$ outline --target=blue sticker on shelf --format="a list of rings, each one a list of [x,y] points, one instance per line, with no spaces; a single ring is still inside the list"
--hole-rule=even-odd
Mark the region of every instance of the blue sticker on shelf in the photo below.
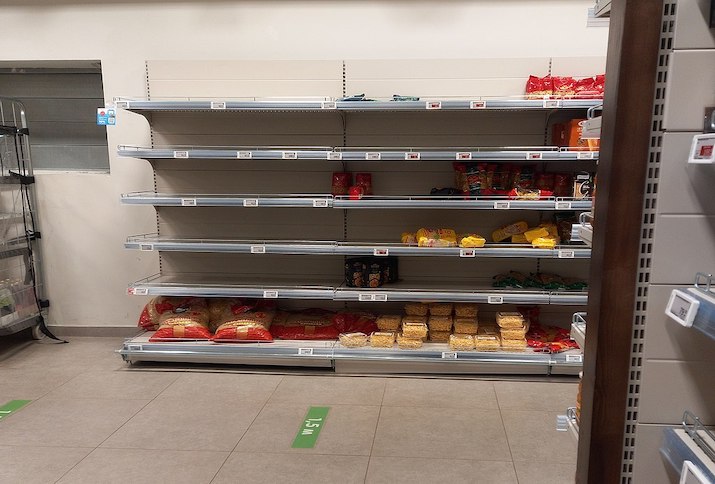
[[[111,108],[97,108],[97,126],[103,126],[116,125],[116,113],[115,109]]]

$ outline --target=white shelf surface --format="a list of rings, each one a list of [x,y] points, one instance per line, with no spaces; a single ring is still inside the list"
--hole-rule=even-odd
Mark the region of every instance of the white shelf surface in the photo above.
[[[222,297],[244,297],[274,299],[305,299],[368,302],[399,302],[424,301],[469,302],[498,305],[505,304],[540,304],[583,305],[587,304],[587,291],[551,291],[498,289],[489,287],[481,288],[465,283],[442,283],[438,285],[428,282],[403,282],[387,284],[378,288],[352,288],[343,286],[340,282],[332,284],[324,280],[308,280],[304,278],[286,277],[267,279],[254,278],[242,281],[234,277],[207,276],[199,274],[183,274],[179,275],[157,275],[135,282],[129,286],[127,291],[128,295]]]
[[[476,148],[472,147],[456,148],[397,148],[375,147],[368,148],[314,147],[188,147],[176,146],[160,148],[152,148],[129,146],[119,146],[117,151],[120,156],[147,159],[192,159],[279,160],[311,160],[376,162],[393,161],[450,161],[514,161],[523,162],[598,160],[598,152],[564,148],[539,146],[533,147],[506,147]]]
[[[504,258],[527,258],[586,259],[590,257],[591,250],[579,245],[560,245],[553,249],[539,249],[527,244],[488,244],[480,248],[440,247],[420,247],[391,242],[353,242],[319,241],[265,240],[236,240],[169,237],[151,234],[128,237],[124,248],[145,251],[162,251],[228,253],[302,255],[402,256],[421,256],[469,258],[481,257]]]
[[[123,204],[163,206],[204,207],[230,206],[252,208],[268,207],[293,208],[377,209],[470,209],[493,210],[589,210],[592,205],[591,199],[579,199],[563,197],[553,197],[536,200],[517,200],[504,197],[448,196],[364,196],[359,199],[352,199],[348,196],[334,196],[327,194],[176,194],[158,193],[146,191],[123,194],[120,199]]]
[[[571,327],[571,331],[570,335],[573,340],[577,342],[582,351],[585,347],[586,331],[586,313],[581,312],[579,313],[574,313]]]

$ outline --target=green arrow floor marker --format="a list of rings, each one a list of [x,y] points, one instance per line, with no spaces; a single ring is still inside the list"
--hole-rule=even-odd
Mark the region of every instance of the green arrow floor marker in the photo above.
[[[13,400],[0,407],[0,420],[6,418],[10,415],[18,410],[27,404],[31,402],[30,400]]]
[[[310,407],[304,420],[300,427],[291,447],[294,448],[313,448],[317,441],[320,432],[324,424],[330,407]]]

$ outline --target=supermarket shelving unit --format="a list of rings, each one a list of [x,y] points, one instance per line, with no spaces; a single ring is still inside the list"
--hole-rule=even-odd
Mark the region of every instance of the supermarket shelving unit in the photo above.
[[[42,337],[38,319],[43,309],[49,305],[42,297],[42,286],[38,252],[40,233],[37,229],[35,216],[36,204],[34,190],[34,179],[30,153],[29,132],[24,105],[20,101],[8,98],[0,98],[0,335],[7,335],[31,328],[36,339]]]
[[[663,442],[660,451],[675,473],[681,476],[681,483],[696,484],[707,484],[715,482],[715,434],[702,425],[701,421],[690,412],[686,411],[683,416],[681,428],[668,428],[664,430]]]
[[[481,227],[495,228],[519,216],[536,223],[543,212],[590,210],[590,199],[555,198],[536,200],[510,200],[505,197],[436,197],[427,195],[431,186],[451,186],[453,161],[557,164],[564,170],[592,169],[599,154],[545,146],[550,121],[572,117],[601,104],[601,100],[526,99],[514,96],[460,98],[447,96],[416,101],[340,101],[334,96],[289,99],[261,97],[236,100],[225,95],[193,93],[189,80],[182,100],[163,82],[182,72],[168,62],[147,62],[148,91],[153,100],[115,99],[115,106],[145,116],[151,126],[152,147],[118,146],[119,156],[148,159],[155,171],[155,191],[123,194],[122,204],[155,206],[157,211],[157,233],[128,237],[126,249],[160,252],[161,273],[129,285],[129,295],[187,295],[211,297],[233,296],[278,299],[291,307],[310,307],[314,299],[331,308],[353,307],[393,311],[406,301],[459,301],[483,303],[484,314],[506,305],[544,305],[560,317],[563,307],[586,305],[587,292],[495,289],[490,277],[509,268],[527,271],[563,271],[585,278],[590,250],[581,244],[567,244],[551,249],[535,249],[529,246],[489,244],[479,249],[411,247],[396,243],[401,227],[477,225],[469,220],[479,217]],[[281,341],[268,344],[219,344],[207,342],[150,343],[146,334],[127,341],[120,352],[126,361],[167,361],[333,367],[336,371],[470,373],[578,374],[582,356],[578,350],[557,354],[526,352],[452,352],[447,345],[429,343],[421,350],[342,348],[338,343]],[[400,256],[401,282],[373,289],[344,287],[341,256]],[[376,195],[357,199],[327,194],[331,171],[372,172]],[[342,95],[355,89],[347,61],[340,65]],[[281,74],[286,85],[306,74],[300,69]],[[273,73],[280,64],[249,65]],[[244,82],[251,84],[258,73],[250,73]],[[297,230],[309,240],[294,240]],[[474,128],[488,133],[473,136]],[[484,137],[484,147],[473,146]]]

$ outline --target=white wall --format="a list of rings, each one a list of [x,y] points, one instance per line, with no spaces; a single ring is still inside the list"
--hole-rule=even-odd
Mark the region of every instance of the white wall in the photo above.
[[[594,4],[591,0],[387,1],[337,1],[153,2],[92,4],[87,2],[36,1],[34,6],[0,7],[4,39],[22,39],[23,49],[6,50],[4,60],[99,59],[102,63],[106,101],[116,96],[139,97],[145,96],[145,59],[350,59],[546,57],[606,55],[607,28],[586,28],[586,9]],[[117,126],[108,129],[111,174],[38,173],[39,208],[43,234],[45,278],[52,305],[50,313],[51,324],[71,326],[133,326],[143,301],[124,295],[127,283],[159,271],[156,256],[121,249],[126,235],[155,231],[154,209],[121,206],[118,201],[120,193],[152,188],[151,169],[145,161],[118,158],[113,152],[117,144],[148,144],[149,132],[143,117],[120,111]]]

